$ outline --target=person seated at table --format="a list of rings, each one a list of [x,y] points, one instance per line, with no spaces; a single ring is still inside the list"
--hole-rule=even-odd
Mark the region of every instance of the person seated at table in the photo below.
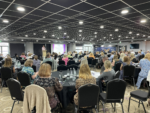
[[[24,66],[21,71],[24,72],[28,73],[30,75],[30,79],[31,85],[36,77],[37,79],[38,72],[34,73],[34,71],[32,67],[33,63],[33,60],[29,59],[25,61],[27,62],[24,63]]]
[[[11,58],[11,57],[8,53],[5,58]]]
[[[123,62],[125,55],[126,54],[122,53],[120,55],[120,59],[119,60]]]
[[[41,62],[38,58],[38,56],[36,55],[34,56],[33,65],[37,66],[36,67],[36,71],[39,71],[40,66]]]
[[[22,53],[20,57],[24,60],[26,59],[25,53]]]
[[[141,51],[138,51],[138,55],[137,53],[136,57],[138,60],[139,62],[139,58],[141,54],[142,56]]]
[[[51,61],[52,62],[53,61],[51,57],[51,54],[48,52],[46,55],[46,57],[43,61],[43,63],[48,62],[46,61]]]
[[[15,68],[13,64],[12,63],[12,59],[10,58],[5,58],[5,61],[3,67],[7,67],[11,69],[13,77],[14,78],[16,79]]]
[[[63,86],[59,83],[59,79],[54,77],[51,77],[51,66],[49,64],[43,63],[40,68],[39,71],[39,78],[37,78],[34,82],[35,84],[40,86],[44,88],[46,91],[48,96],[49,102],[51,109],[55,108],[57,105],[58,102],[59,104],[59,99],[56,93],[57,92],[62,90],[63,88]]]
[[[140,71],[136,85],[138,88],[139,89],[143,80],[146,78],[147,78],[148,74],[150,70],[150,53],[147,53],[144,58],[145,59],[141,59],[139,64],[140,64],[141,71]]]
[[[94,57],[93,53],[90,53],[88,57],[91,58],[95,59],[95,55]]]
[[[123,61],[120,67],[120,74],[119,78],[122,79],[123,79],[123,66],[130,65],[132,65],[132,63],[129,58],[128,56],[125,56]]]
[[[32,53],[29,53],[27,57],[25,58],[28,59],[32,59]]]
[[[115,69],[115,65],[119,60],[117,55],[114,55],[113,61],[112,64],[113,69]]]
[[[134,54],[132,52],[130,55],[130,61],[133,61],[131,62],[136,63],[137,61],[137,59],[136,59]]]
[[[105,61],[108,60],[108,56],[106,55],[105,54],[102,58],[102,62],[103,62],[100,72],[100,74],[104,72],[105,69],[104,64]]]
[[[114,55],[114,50],[113,52],[112,50],[111,55],[108,59],[112,62]]]
[[[96,78],[94,78],[91,74],[90,69],[88,65],[89,64],[84,64],[82,65],[81,66],[79,72],[79,77],[76,81],[76,85],[75,86],[76,90],[76,94],[74,96],[74,101],[75,105],[78,105],[78,91],[79,87],[87,84],[96,84]]]
[[[61,59],[65,62],[65,65],[67,65],[67,63],[69,60],[67,56],[68,55],[63,55],[65,56]]]

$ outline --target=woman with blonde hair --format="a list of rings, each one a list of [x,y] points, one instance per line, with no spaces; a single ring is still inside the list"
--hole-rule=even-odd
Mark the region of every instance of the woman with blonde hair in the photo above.
[[[119,55],[114,55],[113,62],[112,61],[112,65],[115,69],[114,65],[115,67],[116,62],[118,62],[119,61],[118,56]]]
[[[48,96],[49,102],[51,109],[55,108],[57,105],[58,102],[59,104],[59,99],[56,93],[57,92],[62,90],[63,88],[61,84],[59,83],[59,79],[57,78],[51,77],[51,66],[49,64],[43,63],[40,68],[39,71],[39,78],[34,81],[35,84],[40,86],[44,88],[46,91]]]
[[[132,52],[130,55],[130,61],[132,61],[134,63],[138,62],[137,61],[134,54]]]
[[[89,57],[90,58],[94,58],[95,60],[95,57],[92,52],[91,54],[90,52]]]
[[[76,95],[75,93],[74,99],[75,105],[78,105],[78,91],[79,87],[87,84],[96,84],[96,78],[94,78],[91,74],[90,69],[88,65],[89,64],[84,64],[82,65],[81,66],[79,72],[79,77],[76,81],[76,86],[75,84],[76,91]]]
[[[120,59],[119,60],[123,62],[125,55],[126,54],[122,53],[120,55]]]
[[[150,70],[150,53],[147,53],[144,58],[145,59],[141,59],[139,65],[140,63],[141,70],[139,74],[138,79],[136,85],[138,88],[139,89],[143,80],[146,78],[147,78],[148,74],[148,73]]]
[[[69,60],[67,55],[63,55],[65,56],[61,59],[64,61],[65,61],[65,65],[67,65],[67,63]]]

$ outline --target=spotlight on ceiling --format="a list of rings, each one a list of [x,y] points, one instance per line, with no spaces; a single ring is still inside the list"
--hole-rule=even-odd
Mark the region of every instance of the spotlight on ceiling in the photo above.
[[[65,36],[67,33],[64,33]]]
[[[42,37],[45,38],[45,36]]]
[[[79,30],[79,32],[82,32],[82,30]]]
[[[128,38],[127,36],[126,38]]]
[[[17,7],[17,10],[23,12],[25,11],[25,8],[21,7]]]
[[[102,25],[99,27],[102,29],[105,27]]]
[[[94,32],[94,34],[97,34],[97,32]]]
[[[145,37],[145,35],[142,36]]]
[[[126,10],[124,10],[120,12],[122,13],[120,14],[126,14],[130,11]]]
[[[78,35],[81,36],[81,34]]]
[[[117,36],[120,37],[121,37],[121,35]]]
[[[51,42],[50,40],[49,42]]]
[[[80,22],[79,20],[79,25],[83,25],[84,22],[81,20]]]
[[[47,30],[44,30],[44,33],[47,33]]]
[[[60,26],[58,26],[58,29],[62,29],[62,27]]]
[[[25,40],[20,40],[23,41]]]
[[[4,18],[3,23],[9,23],[9,21],[5,19]]]
[[[58,37],[57,39],[59,39]]]
[[[139,36],[139,33],[136,35]]]
[[[148,22],[147,21],[146,19],[143,19],[139,22],[144,23]]]
[[[113,39],[113,38],[112,37],[112,39]]]
[[[147,41],[146,39],[145,41]]]
[[[132,32],[129,32],[129,34],[132,34]]]
[[[69,38],[69,36],[66,37]]]
[[[116,32],[120,30],[119,29],[115,29]]]
[[[112,36],[112,34],[109,35]]]
[[[28,37],[28,35],[25,35],[25,37]]]
[[[53,38],[55,35],[52,35]]]
[[[36,33],[33,33],[33,35],[36,35]]]

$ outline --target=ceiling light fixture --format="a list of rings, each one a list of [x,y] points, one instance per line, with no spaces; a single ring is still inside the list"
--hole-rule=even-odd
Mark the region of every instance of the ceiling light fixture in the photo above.
[[[139,36],[139,34],[136,35]]]
[[[116,32],[120,30],[119,29],[115,29]]]
[[[79,30],[79,32],[82,32],[82,30]]]
[[[20,40],[23,41],[25,40]]]
[[[112,36],[112,34],[109,35]]]
[[[3,23],[9,23],[9,21],[5,19],[4,18]]]
[[[113,38],[112,37],[112,39],[113,39]]]
[[[99,27],[102,29],[105,27],[102,25]]]
[[[83,21],[79,21],[79,25],[83,25],[84,22]]]
[[[52,35],[53,38],[55,35]]]
[[[59,39],[58,37],[57,39]]]
[[[49,42],[51,42],[50,40]]]
[[[45,36],[42,37],[45,38]]]
[[[33,35],[36,35],[36,33],[33,33]]]
[[[44,33],[47,33],[47,30],[44,30]]]
[[[144,23],[148,22],[147,21],[146,19],[143,19],[139,22]]]
[[[64,33],[65,36],[67,33]]]
[[[121,35],[117,36],[120,37],[121,37]]]
[[[126,10],[124,10],[120,12],[122,13],[120,14],[126,14],[130,11]]]
[[[28,35],[25,35],[25,37],[28,37]]]
[[[62,29],[62,27],[60,26],[58,26],[58,29]]]
[[[132,34],[132,32],[129,32],[129,34]]]
[[[145,35],[142,36],[145,37]]]
[[[21,7],[18,7],[17,10],[23,12],[25,11],[25,8]]]
[[[69,36],[66,37],[69,38]]]
[[[81,34],[78,35],[81,36]]]
[[[146,39],[145,41],[147,41]]]
[[[93,33],[96,34],[97,34],[97,32]]]

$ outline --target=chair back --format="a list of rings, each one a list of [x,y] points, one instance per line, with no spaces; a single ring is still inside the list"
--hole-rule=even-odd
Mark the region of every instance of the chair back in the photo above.
[[[95,105],[97,105],[99,100],[99,92],[100,94],[99,87],[96,85],[92,84],[89,84],[81,86],[78,90],[78,107],[80,108],[81,107],[85,107],[90,106],[95,108]]]
[[[50,65],[52,68],[52,62],[50,61],[46,61],[48,62],[44,62]]]
[[[18,83],[20,82],[12,78],[8,79],[10,80],[6,80],[8,81],[6,82],[9,89],[10,94],[13,101],[14,100],[23,101],[23,94],[20,83]]]
[[[78,54],[75,54],[75,58],[78,58]]]
[[[134,77],[135,70],[135,66],[131,65],[127,65],[123,67],[123,76],[130,77]]]
[[[92,65],[96,65],[97,61],[97,59],[93,59],[92,61]]]
[[[32,65],[32,67],[34,71],[35,73],[36,71],[36,66],[34,65]]]
[[[116,75],[112,78],[115,79],[119,78],[120,74],[120,71],[118,71],[114,74]]]
[[[124,97],[124,96],[126,88],[126,82],[120,79],[115,79],[113,80],[112,80],[107,83],[107,87],[106,92],[107,92],[106,97],[106,101],[109,102],[113,101],[117,102],[121,102],[121,98],[123,103]]]
[[[139,57],[139,61],[144,58],[144,55],[140,55]]]
[[[78,66],[74,64],[70,65],[68,67],[69,70],[74,68],[76,71],[78,68]]]
[[[2,64],[3,66],[5,61],[3,60],[2,60]]]
[[[3,60],[2,56],[1,58],[0,56],[0,61]]]
[[[7,80],[11,78],[12,78],[12,70],[10,68],[6,67],[2,67],[1,70],[1,76],[2,80],[6,81]]]
[[[58,64],[59,62],[59,65],[65,65],[65,61],[61,60],[59,60]]]
[[[121,63],[122,62],[119,62],[115,64],[115,70],[114,68],[115,72],[120,71]]]
[[[17,73],[17,76],[19,81],[21,85],[21,86],[25,87],[31,84],[30,81],[30,75],[27,73],[20,71],[22,72]]]
[[[75,64],[75,61],[74,60],[70,60],[67,62],[67,66],[74,64]]]
[[[92,64],[92,62],[93,58],[87,58],[88,62],[88,64]]]
[[[68,69],[67,66],[63,65],[59,65],[57,68],[57,71],[63,71]]]

